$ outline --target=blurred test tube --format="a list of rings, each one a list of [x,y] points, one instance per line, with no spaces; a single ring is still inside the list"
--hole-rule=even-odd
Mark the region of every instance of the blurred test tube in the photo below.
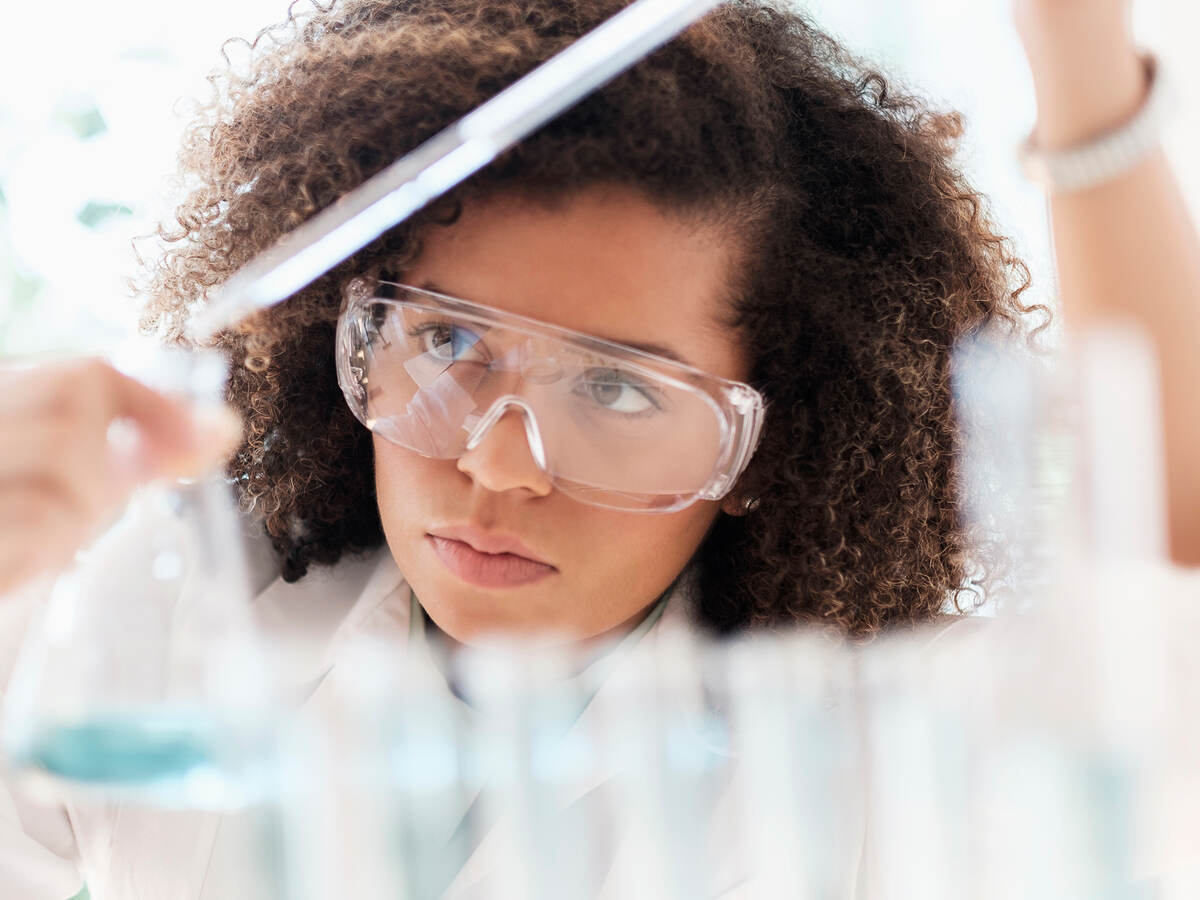
[[[711,894],[715,860],[709,851],[710,829],[717,800],[728,773],[727,738],[707,699],[702,673],[705,665],[703,648],[692,636],[679,632],[662,632],[638,645],[611,674],[602,715],[595,732],[605,768],[613,773],[613,824],[620,836],[614,867],[606,884],[616,890],[615,896],[661,900],[686,900]]]
[[[759,636],[734,643],[725,650],[725,656],[739,812],[738,819],[753,896],[764,898],[821,898],[851,895],[861,846],[864,824],[863,770],[849,651],[840,643],[811,632],[792,635]]]
[[[468,813],[468,841],[478,849],[448,895],[452,896],[557,900],[588,896],[594,874],[589,853],[591,847],[586,830],[590,823],[572,816],[564,808],[574,783],[588,771],[587,749],[574,742],[571,730],[585,702],[578,681],[573,678],[573,655],[561,643],[497,642],[458,653],[454,664],[467,699],[478,716],[470,754],[479,769],[480,794]]]
[[[1050,357],[1037,354],[1022,337],[1002,329],[989,329],[963,338],[955,348],[953,362],[954,407],[961,437],[959,468],[960,513],[971,543],[969,564],[988,594],[984,608],[992,613],[1031,609],[1059,578],[1072,538],[1068,502],[1073,455],[1072,408],[1061,374]]]

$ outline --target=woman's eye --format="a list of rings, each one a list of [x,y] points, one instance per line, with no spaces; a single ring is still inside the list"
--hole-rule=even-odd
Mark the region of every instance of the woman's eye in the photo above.
[[[661,408],[654,398],[654,389],[637,378],[616,370],[591,370],[577,385],[575,390],[606,410],[627,415],[638,415],[647,414]]]
[[[422,352],[427,353],[437,359],[449,362],[457,362],[469,360],[486,362],[486,359],[477,347],[480,341],[479,337],[468,329],[455,325],[439,323],[422,326],[415,330],[414,336],[418,338]]]

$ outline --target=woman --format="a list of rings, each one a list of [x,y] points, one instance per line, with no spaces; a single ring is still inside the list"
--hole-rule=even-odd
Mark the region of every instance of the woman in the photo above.
[[[235,363],[230,395],[243,432],[229,469],[270,537],[280,578],[264,592],[279,616],[339,584],[350,620],[368,594],[398,621],[424,619],[444,640],[471,642],[486,633],[553,629],[578,642],[635,635],[674,615],[719,632],[812,621],[858,636],[933,619],[971,585],[966,559],[976,554],[956,513],[949,356],[954,340],[992,323],[1024,328],[1025,270],[991,229],[950,158],[960,123],[892,90],[884,76],[861,67],[801,17],[766,4],[728,5],[434,204],[289,300],[219,339]],[[275,239],[610,15],[610,3],[358,2],[342,3],[262,42],[250,74],[231,78],[189,139],[184,160],[193,182],[161,260],[148,274],[148,324],[179,335],[190,305]],[[191,421],[188,412],[92,362],[4,374],[0,563],[7,588],[63,561],[136,482],[164,471],[189,471],[228,452],[228,428]],[[1155,337],[1165,371],[1173,542],[1179,559],[1200,558],[1200,476],[1183,464],[1200,440],[1182,396],[1200,364],[1187,352],[1200,332],[1196,241],[1162,158],[1152,154],[1091,188],[1054,197],[1063,304],[1075,324],[1114,314],[1138,319]],[[733,384],[755,389],[766,403],[760,442],[744,472],[696,440],[628,457],[655,464],[652,478],[602,459],[587,460],[550,405],[483,403],[474,386],[446,432],[391,426],[371,412],[368,397],[397,417],[424,386],[405,366],[426,353],[453,363],[499,359],[466,324],[474,320],[501,335],[533,336],[575,359],[606,339],[602,379],[585,382],[590,401],[632,416],[655,406],[614,360],[638,360],[670,380],[695,376],[710,395]],[[1127,33],[1128,0],[1019,0],[1015,11],[1038,87],[1039,121],[1033,143],[1043,155],[1076,146],[1125,123],[1141,106],[1149,81]],[[127,829],[115,846],[128,896],[147,883],[197,897],[208,870],[147,851]],[[23,840],[69,860],[115,826],[77,820],[25,824]],[[104,479],[104,430],[118,416],[143,426],[141,465]],[[366,384],[349,347],[335,349],[334,328],[347,297],[362,299]],[[671,465],[739,476],[729,492],[673,489]],[[403,309],[462,316],[401,328]],[[666,511],[643,499],[662,488],[678,495]],[[706,427],[750,428],[729,410]]]

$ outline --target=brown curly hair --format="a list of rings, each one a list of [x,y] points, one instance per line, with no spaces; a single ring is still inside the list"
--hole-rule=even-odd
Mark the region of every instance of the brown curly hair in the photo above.
[[[243,412],[247,439],[230,465],[245,504],[261,516],[287,579],[381,544],[370,434],[350,415],[336,382],[331,352],[342,283],[363,271],[401,268],[419,255],[421,231],[451,219],[473,196],[516,191],[549,197],[598,185],[624,184],[670,210],[755,210],[737,220],[748,255],[730,317],[753,360],[751,381],[768,399],[764,438],[738,489],[760,503],[745,517],[720,516],[698,552],[698,617],[717,632],[803,621],[827,623],[862,637],[886,626],[926,621],[979,585],[968,570],[975,549],[956,507],[955,458],[960,440],[950,400],[950,351],[957,338],[995,322],[1022,329],[1028,273],[989,224],[982,198],[965,183],[952,158],[962,125],[955,115],[935,113],[859,62],[800,14],[770,0],[733,0],[484,169],[451,195],[390,232],[289,300],[219,338],[235,362],[229,398]],[[241,66],[214,77],[216,96],[189,132],[181,161],[190,186],[144,283],[151,299],[145,325],[178,337],[194,304],[277,238],[543,61],[616,11],[612,0],[344,0],[259,33]]]

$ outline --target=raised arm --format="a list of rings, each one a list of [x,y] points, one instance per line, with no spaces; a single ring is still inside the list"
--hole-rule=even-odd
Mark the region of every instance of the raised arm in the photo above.
[[[1070,330],[1108,320],[1130,320],[1139,323],[1155,343],[1162,372],[1171,552],[1177,563],[1200,565],[1200,369],[1200,241],[1165,155],[1157,150],[1119,176],[1083,190],[1051,193],[1052,222],[1062,305]],[[1016,19],[1035,80],[1038,109],[1034,143],[1049,152],[1077,146],[1126,124],[1140,110],[1149,89],[1147,74],[1135,50],[1129,25],[1132,0],[1014,0]]]

